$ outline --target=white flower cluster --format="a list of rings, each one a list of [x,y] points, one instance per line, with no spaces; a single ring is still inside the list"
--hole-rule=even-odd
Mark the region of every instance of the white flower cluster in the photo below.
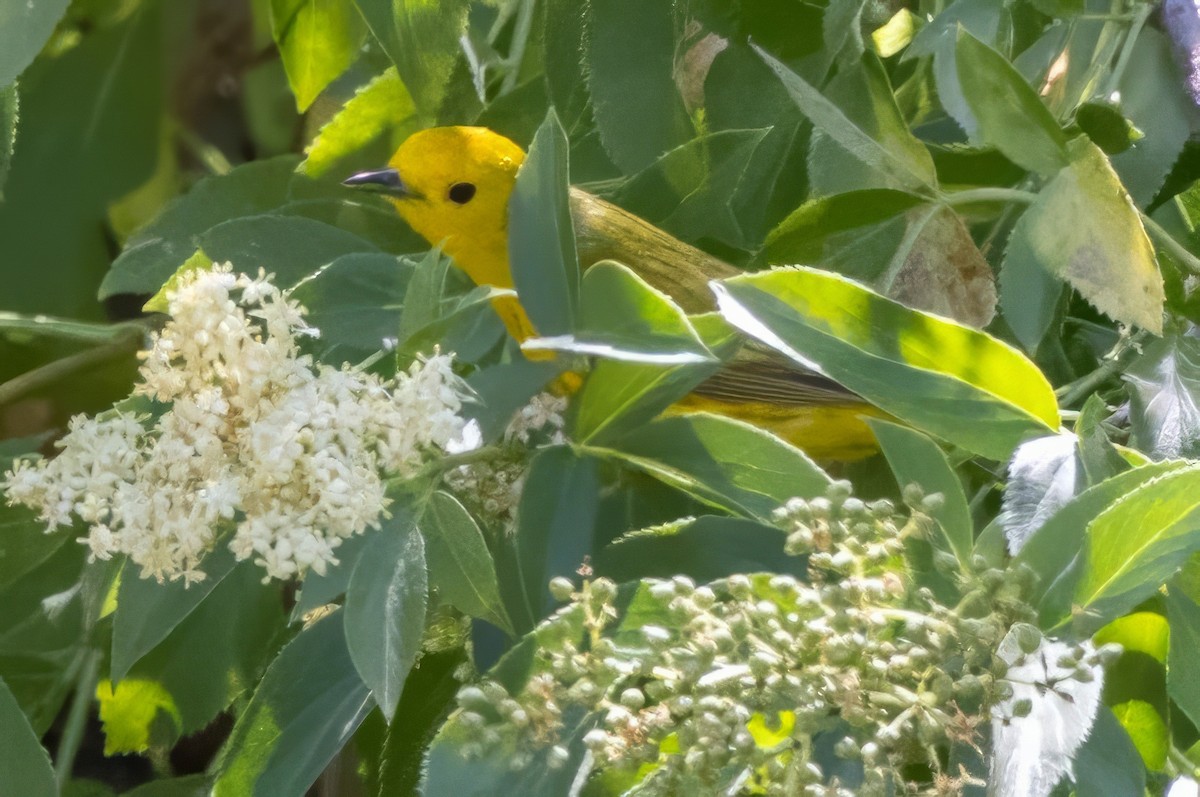
[[[362,371],[319,364],[300,352],[298,336],[318,334],[303,322],[304,309],[260,274],[258,279],[236,274],[226,265],[182,275],[167,297],[172,320],[154,337],[135,390],[166,408],[159,416],[138,416],[117,410],[95,419],[74,418],[55,458],[38,462],[21,461],[0,483],[9,501],[35,507],[51,528],[67,523],[73,513],[90,526],[86,541],[94,558],[107,559],[119,552],[141,567],[143,577],[203,579],[199,564],[216,543],[224,520],[235,527],[229,546],[239,560],[253,557],[271,578],[288,578],[310,569],[323,574],[341,540],[377,525],[387,506],[385,474],[409,475],[432,450],[443,449],[462,434],[461,385],[451,369],[450,356],[435,355],[388,380]]]

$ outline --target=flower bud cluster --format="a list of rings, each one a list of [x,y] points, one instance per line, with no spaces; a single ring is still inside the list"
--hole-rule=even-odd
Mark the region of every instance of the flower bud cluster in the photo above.
[[[561,577],[550,584],[553,596],[573,601],[536,632],[536,661],[527,684],[514,695],[492,680],[462,690],[456,722],[469,731],[465,753],[480,754],[490,749],[519,750],[511,765],[522,768],[540,751],[551,765],[565,762],[571,738],[579,736],[597,765],[631,777],[630,795],[719,794],[815,795],[956,794],[973,781],[969,773],[939,769],[951,744],[977,746],[991,707],[1006,695],[1001,682],[1008,664],[995,653],[1013,624],[1033,617],[1020,597],[1028,576],[989,569],[984,561],[960,567],[951,585],[965,605],[952,608],[912,581],[903,556],[909,542],[920,543],[933,523],[926,514],[940,497],[905,496],[914,509],[903,515],[889,501],[867,503],[851,496],[846,483],[836,483],[823,498],[791,501],[776,513],[789,553],[807,558],[808,580],[780,574],[745,574],[698,585],[687,577],[639,582],[617,605],[618,587],[601,577],[577,588]]]
[[[448,356],[435,355],[388,380],[356,369],[321,364],[301,352],[300,339],[318,334],[303,321],[305,310],[261,274],[256,280],[224,266],[182,274],[166,294],[171,318],[144,354],[135,394],[149,400],[147,413],[114,410],[97,418],[75,417],[52,460],[18,462],[1,483],[8,501],[34,507],[51,529],[79,517],[90,529],[85,539],[95,560],[124,554],[148,576],[195,581],[204,578],[199,566],[225,528],[232,528],[231,548],[239,560],[253,558],[271,578],[290,578],[309,569],[322,574],[343,539],[378,525],[386,509],[385,475],[408,475],[462,434],[461,388]]]
[[[510,533],[515,527],[516,513],[524,483],[531,451],[539,446],[563,443],[567,398],[545,392],[534,396],[528,403],[514,414],[502,437],[504,445],[499,455],[486,461],[464,465],[445,474],[445,482],[478,517],[488,520]]]

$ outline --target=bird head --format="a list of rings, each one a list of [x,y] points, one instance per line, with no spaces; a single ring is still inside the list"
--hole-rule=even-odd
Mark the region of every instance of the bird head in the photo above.
[[[518,170],[526,154],[516,143],[486,128],[455,126],[432,128],[415,133],[405,140],[383,169],[359,173],[344,181],[346,185],[371,189],[382,193],[411,227],[433,245],[440,245],[477,283],[511,288],[507,257],[507,208]]]

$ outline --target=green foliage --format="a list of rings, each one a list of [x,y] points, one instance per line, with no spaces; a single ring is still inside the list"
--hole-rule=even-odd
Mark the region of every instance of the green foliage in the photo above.
[[[269,272],[321,334],[303,339],[297,356],[332,373],[392,376],[437,352],[454,354],[469,439],[388,479],[378,526],[339,540],[330,560],[279,583],[261,583],[263,549],[229,550],[236,517],[222,517],[196,583],[147,581],[124,555],[89,562],[85,541],[101,520],[72,504],[70,524],[50,529],[32,508],[0,503],[0,791],[56,792],[47,746],[63,779],[92,747],[147,756],[157,777],[130,795],[303,795],[314,783],[352,795],[638,793],[800,793],[782,777],[799,740],[822,778],[868,794],[871,765],[838,741],[865,732],[845,705],[800,728],[801,702],[762,680],[737,688],[761,703],[729,723],[728,770],[685,762],[686,731],[622,761],[597,743],[628,700],[681,645],[707,656],[705,628],[668,650],[654,640],[679,630],[689,584],[716,584],[723,605],[752,596],[768,649],[797,591],[822,583],[826,550],[799,551],[782,507],[811,506],[815,541],[828,498],[848,501],[832,473],[884,512],[904,498],[916,509],[886,564],[905,582],[904,610],[962,631],[963,649],[933,661],[913,692],[934,695],[946,673],[1044,632],[1064,645],[1120,643],[1091,732],[1073,755],[1075,780],[1054,794],[1140,795],[1183,773],[1200,724],[1197,454],[1200,449],[1196,276],[1200,274],[1194,100],[1170,15],[1141,0],[994,0],[634,3],[614,0],[256,0],[225,30],[198,0],[41,0],[0,6],[0,483],[17,458],[48,454],[72,412],[102,413],[129,392],[137,348],[152,337],[184,272],[230,260],[236,272]],[[527,150],[504,221],[514,289],[537,333],[513,342],[492,307],[508,286],[477,286],[402,222],[388,199],[339,185],[353,171],[383,168],[406,136],[436,124],[487,125]],[[936,777],[992,780],[1003,673],[956,697],[979,734],[930,742],[898,772],[929,788]],[[580,189],[676,237],[665,272],[641,262],[656,247],[643,239],[590,259]],[[647,668],[601,702],[581,687],[555,703],[547,667],[555,652]],[[861,461],[821,461],[805,450],[858,424],[880,450]],[[210,735],[221,750],[201,775],[177,777],[171,762],[192,734]],[[77,748],[46,733],[83,734],[98,697],[106,738]],[[141,396],[118,406],[150,423],[172,403]],[[895,645],[918,627],[910,613],[873,627]],[[306,411],[296,411],[290,442],[309,446]],[[77,780],[62,793],[112,795],[105,784]],[[713,399],[734,368],[735,399]],[[697,668],[685,698],[710,688]],[[530,710],[563,709],[548,726]]]

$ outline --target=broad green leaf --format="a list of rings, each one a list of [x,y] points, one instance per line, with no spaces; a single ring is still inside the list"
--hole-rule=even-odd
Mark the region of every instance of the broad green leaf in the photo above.
[[[5,310],[43,313],[99,320],[105,313],[96,299],[96,289],[113,256],[107,207],[145,182],[155,171],[166,95],[162,3],[138,3],[123,19],[94,29],[71,48],[54,57],[37,59],[21,80],[21,126],[26,144],[12,162],[0,207],[0,240],[5,240],[6,262],[20,265],[20,278],[7,281],[4,300]],[[18,35],[25,25],[0,22],[0,60],[14,50],[3,40],[12,34]],[[23,18],[30,3],[17,1],[0,4]],[[34,8],[62,8],[58,0],[34,1]],[[26,40],[16,50],[24,50],[33,40]]]
[[[1180,74],[1166,36],[1149,26],[1141,29],[1120,79],[1121,110],[1143,134],[1132,146],[1112,159],[1113,166],[1133,200],[1140,206],[1148,205],[1162,186],[1168,174],[1179,158],[1194,124],[1195,107],[1184,88],[1187,84]]]
[[[1143,797],[1146,793],[1146,772],[1137,748],[1109,707],[1101,706],[1092,729],[1087,739],[1074,756],[1075,790],[1076,797]]]
[[[388,134],[389,152],[400,144],[399,138],[414,121],[415,107],[407,89],[394,68],[389,68],[361,88],[321,129],[306,151],[306,158],[298,167],[300,171],[314,177],[320,177],[329,171],[335,164],[359,151],[372,141]]]
[[[696,138],[664,154],[651,165],[626,181],[610,198],[614,203],[685,241],[707,238],[733,246],[748,247],[747,243],[731,202],[758,148],[770,131],[742,129],[720,131]]]
[[[0,779],[4,784],[4,788],[13,794],[31,797],[53,797],[58,794],[54,772],[48,755],[7,685],[0,679]]]
[[[430,499],[421,523],[429,569],[430,582],[440,599],[470,616],[485,619],[512,634],[512,629],[501,600],[495,566],[481,530],[469,513],[455,497],[438,490]]]
[[[414,522],[403,510],[392,507],[393,516],[374,532],[351,577],[346,594],[345,615],[345,635],[351,659],[386,718],[390,721],[397,705],[407,676],[420,652],[422,635],[425,627],[428,588],[424,541]]]
[[[325,574],[320,574],[310,571],[304,578],[296,604],[292,611],[291,618],[293,622],[301,620],[311,611],[335,602],[345,593],[354,569],[371,539],[368,533],[353,536],[343,541],[336,551],[338,563],[327,566]]]
[[[966,101],[977,122],[980,139],[998,149],[1017,164],[1047,176],[1054,174],[1068,163],[1065,135],[1038,95],[1006,58],[962,28],[958,30],[955,57],[958,77]]]
[[[544,29],[543,40],[545,69],[544,74],[551,105],[555,108],[567,129],[572,132],[589,106],[590,100],[581,54],[584,50],[584,33],[588,20],[575,0],[548,0],[540,4]]]
[[[1187,467],[1163,475],[1137,488],[1100,514],[1088,525],[1084,567],[1075,591],[1075,601],[1092,615],[1107,620],[1124,612],[1158,589],[1200,545],[1200,469]]]
[[[996,459],[1006,459],[1021,439],[1058,428],[1059,418],[1053,391],[1041,372],[1015,349],[981,332],[935,316],[908,309],[840,276],[805,268],[773,270],[714,283],[723,315],[729,322],[804,366],[814,366],[868,401],[909,424],[969,450]]]
[[[509,362],[481,368],[470,375],[466,381],[474,400],[464,407],[463,412],[479,424],[482,444],[490,444],[502,435],[515,414],[550,383],[567,366],[561,357],[553,361],[536,361],[520,358]]]
[[[286,203],[288,185],[297,162],[295,156],[282,156],[278,158],[244,164],[225,175],[202,180],[185,195],[168,205],[157,218],[130,238],[124,250],[113,263],[100,288],[100,299],[124,293],[150,294],[158,290],[196,250],[198,236],[221,222],[262,213],[276,208]]]
[[[521,346],[524,351],[559,351],[598,356],[608,359],[666,364],[701,363],[713,360],[684,313],[667,295],[650,286],[628,267],[614,261],[602,261],[587,269],[582,281],[579,317],[574,334],[528,340]]]
[[[522,304],[538,332],[543,335],[566,335],[574,329],[579,293],[579,269],[569,204],[568,150],[566,136],[552,109],[536,134],[517,176],[508,209],[508,245],[513,281]]]
[[[806,572],[805,559],[784,553],[785,534],[778,528],[747,519],[705,515],[698,518],[629,533],[599,551],[593,563],[596,573],[621,583],[638,579],[655,578],[669,579],[677,575],[685,575],[700,583],[712,581],[739,573],[762,572],[787,573],[803,579]]]
[[[571,577],[592,552],[592,540],[599,493],[599,469],[596,459],[581,457],[562,445],[541,450],[531,462],[518,508],[518,524],[514,543],[521,601],[519,613],[510,603],[509,613],[518,629],[527,629],[546,615],[553,604],[547,585],[556,576]]]
[[[1072,142],[1070,164],[1043,187],[1036,201],[1024,212],[1015,226],[1008,247],[1018,246],[1018,257],[1034,262],[1048,273],[1067,282],[1100,311],[1122,323],[1136,325],[1156,334],[1161,334],[1164,290],[1154,251],[1137,212],[1104,154],[1086,138]]]
[[[1145,346],[1141,356],[1128,367],[1124,375],[1130,399],[1129,415],[1133,446],[1155,458],[1196,457],[1200,452],[1200,357],[1200,339],[1185,335],[1173,335]]]
[[[1196,654],[1200,647],[1200,607],[1176,579],[1169,587],[1164,598],[1169,626],[1169,651],[1167,655],[1167,689],[1170,696],[1189,719],[1194,723],[1200,720],[1200,658]]]
[[[40,0],[34,3],[14,1],[0,4],[0,89],[7,88],[34,59],[52,34],[70,4],[70,0]]]
[[[614,441],[606,451],[608,455],[690,494],[703,502],[737,514],[767,520],[775,509],[793,497],[811,497],[823,494],[830,483],[829,477],[801,451],[764,430],[741,421],[705,413],[690,413],[654,421]]]
[[[16,143],[17,135],[19,100],[16,83],[0,90],[0,201],[4,199],[3,189],[8,174]]]
[[[903,60],[934,54],[942,38],[953,38],[960,26],[979,39],[994,45],[1003,35],[1003,18],[1006,10],[991,0],[955,0],[920,30],[903,56]]]
[[[1062,280],[1043,266],[1027,235],[1014,232],[1008,240],[999,277],[999,299],[1002,315],[1018,340],[1028,352],[1036,352],[1058,314],[1064,285]]]
[[[177,581],[160,584],[152,579],[141,578],[135,566],[127,566],[122,572],[114,617],[110,677],[119,682],[137,661],[150,651],[199,606],[234,568],[236,561],[226,545],[220,545],[204,560],[201,570],[205,576],[203,580],[190,585]]]
[[[48,533],[45,524],[29,509],[0,502],[0,587],[6,586],[25,575],[51,557],[72,535],[70,529],[61,529]],[[0,473],[7,469],[6,463],[0,463]]]
[[[581,389],[576,394],[568,420],[572,438],[589,444],[603,444],[619,434],[640,426],[686,395],[718,370],[717,362],[689,362],[671,365],[600,359],[592,367]],[[717,317],[691,317],[694,327],[706,345],[720,357],[730,352],[732,341],[729,328]]]
[[[1115,155],[1126,151],[1137,141],[1144,137],[1144,133],[1134,126],[1130,120],[1125,117],[1119,105],[1110,100],[1094,100],[1083,104],[1077,109],[1075,120],[1080,129],[1104,152],[1109,155]]]
[[[303,113],[330,83],[344,72],[356,58],[366,32],[361,17],[351,0],[270,0],[273,32],[296,102],[297,110]]]
[[[1030,567],[1039,578],[1030,602],[1039,607],[1040,626],[1048,628],[1065,619],[1071,610],[1071,601],[1082,566],[1082,553],[1089,525],[1101,514],[1129,494],[1161,476],[1186,467],[1186,462],[1175,461],[1154,464],[1132,469],[1104,481],[1082,492],[1045,522],[1021,548],[1015,559],[1015,564]]]
[[[898,187],[917,191],[928,190],[936,181],[932,160],[928,152],[910,132],[900,116],[881,65],[873,55],[864,56],[862,71],[856,77],[843,79],[846,107],[840,107],[773,57],[759,49],[759,54],[777,75],[802,111],[815,126],[863,164],[895,181]]]
[[[101,722],[105,741],[104,752],[106,756],[145,753],[152,746],[166,749],[182,732],[179,712],[170,693],[160,684],[152,680],[128,678],[117,684],[108,679],[103,679],[97,684],[95,696],[98,704],[97,714]]]
[[[369,241],[335,227],[305,218],[267,214],[235,218],[217,225],[198,236],[200,247],[214,263],[231,262],[235,271],[256,274],[260,268],[275,275],[275,284],[281,287],[290,287],[342,256],[353,253],[375,253],[379,250]]]
[[[1165,764],[1170,743],[1168,728],[1155,707],[1147,702],[1139,700],[1130,700],[1111,707],[1114,714],[1133,742],[1147,768],[1153,771],[1162,770]]]
[[[247,560],[238,565],[152,650],[140,658],[123,677],[118,689],[127,682],[154,684],[168,695],[175,722],[165,727],[150,725],[151,737],[164,746],[172,745],[179,734],[186,735],[200,731],[237,700],[249,692],[277,646],[277,638],[284,630],[283,604],[278,584],[262,584],[262,569]]]
[[[123,793],[121,797],[206,797],[208,793],[208,780],[206,775],[201,774],[156,780],[131,790]]]
[[[293,797],[304,794],[335,754],[342,749],[373,705],[368,688],[362,683],[347,650],[343,625],[343,612],[336,612],[302,631],[280,653],[266,671],[246,709],[242,712],[216,766],[212,797]]]
[[[446,87],[460,55],[460,40],[467,28],[468,0],[354,0],[373,35],[393,62],[419,113],[428,118],[435,116],[446,94]]]
[[[1078,445],[1080,460],[1085,472],[1087,485],[1094,485],[1110,477],[1129,469],[1130,465],[1121,455],[1109,437],[1103,425],[1109,414],[1106,403],[1093,393],[1085,402],[1075,423],[1075,433],[1079,439]]]
[[[588,25],[586,37],[585,69],[592,98],[593,112],[604,148],[617,166],[626,174],[633,174],[649,166],[662,154],[693,138],[694,130],[676,84],[674,56],[677,44],[672,8],[662,3],[630,3],[619,0],[594,0],[586,6]]]
[[[343,347],[354,352],[370,353],[383,349],[387,340],[396,338],[406,290],[414,269],[411,262],[385,253],[353,253],[338,257],[313,277],[298,284],[292,292],[292,297],[308,308],[307,323],[320,330],[320,344]],[[361,359],[351,352],[344,352],[343,360]]]
[[[1124,652],[1134,652],[1143,653],[1160,663],[1166,664],[1170,645],[1171,630],[1166,617],[1154,612],[1135,612],[1116,619],[1098,631],[1093,637],[1093,641],[1096,646],[1112,643],[1121,645]]]
[[[942,545],[956,556],[965,569],[970,566],[974,543],[973,524],[969,507],[961,482],[942,450],[928,437],[913,429],[876,419],[868,419],[869,423],[896,478],[897,483],[902,489],[909,484],[919,485],[927,496],[936,493],[942,496],[942,504],[931,512],[943,535]]]
[[[771,231],[766,240],[762,255],[765,262],[775,265],[806,265],[820,262],[825,255],[829,239],[839,233],[852,232],[860,237],[872,225],[892,219],[926,201],[917,195],[891,189],[866,189],[812,199],[800,206]]]

